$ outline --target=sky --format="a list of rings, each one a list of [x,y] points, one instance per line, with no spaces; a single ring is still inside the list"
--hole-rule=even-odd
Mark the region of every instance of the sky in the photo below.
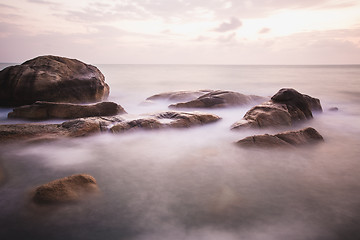
[[[41,55],[55,55],[78,59],[87,63],[98,64],[268,64],[360,64],[360,1],[355,0],[178,0],[0,0],[0,62],[20,63]]]

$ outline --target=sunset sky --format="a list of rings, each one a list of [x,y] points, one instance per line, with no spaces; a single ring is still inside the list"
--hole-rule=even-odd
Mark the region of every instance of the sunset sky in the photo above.
[[[19,63],[37,56],[50,54],[75,58],[92,64],[107,63],[134,64],[360,64],[360,1],[355,0],[185,0],[0,0],[0,62]]]

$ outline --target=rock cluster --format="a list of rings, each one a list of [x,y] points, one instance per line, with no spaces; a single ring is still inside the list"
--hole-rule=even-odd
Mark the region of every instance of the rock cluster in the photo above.
[[[96,117],[82,118],[66,121],[60,124],[41,124],[37,123],[0,125],[0,143],[4,143],[13,141],[24,140],[32,142],[35,141],[42,141],[67,137],[81,137],[103,132],[122,133],[130,130],[141,129],[183,128],[203,125],[217,121],[221,118],[213,114],[209,114],[197,112],[189,113],[183,112],[167,111],[148,115],[140,116],[134,119],[126,119],[119,116],[107,117]]]
[[[237,129],[245,127],[257,128],[261,128],[277,126],[291,126],[295,122],[300,120],[304,120],[313,118],[312,111],[322,111],[322,108],[319,99],[313,98],[307,95],[300,93],[293,89],[286,89],[288,88],[280,90],[272,97],[270,101],[263,103],[252,108],[244,115],[243,119],[233,124],[231,128],[233,129]]]

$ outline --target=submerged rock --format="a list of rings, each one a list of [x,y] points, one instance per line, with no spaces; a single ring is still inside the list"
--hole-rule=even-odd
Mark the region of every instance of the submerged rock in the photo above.
[[[88,117],[97,116],[111,116],[126,113],[126,111],[119,105],[115,103],[111,102],[103,102],[95,104],[89,105],[72,104],[68,103],[62,103],[42,102],[38,101],[33,104],[23,106],[13,109],[13,112],[8,113],[8,118],[17,118],[38,120],[49,119],[71,119]]]
[[[243,147],[261,147],[265,148],[280,147],[290,147],[303,145],[315,143],[323,140],[323,137],[313,128],[309,127],[298,131],[293,131],[285,132],[273,135],[268,134],[251,136],[238,141],[236,144]]]
[[[212,91],[199,97],[196,99],[186,102],[179,103],[170,105],[169,108],[221,108],[230,107],[241,106],[253,103],[257,103],[265,100],[265,98],[259,96],[251,95],[245,95],[237,92],[216,90],[218,91]]]
[[[105,79],[102,73],[94,66],[86,64],[78,60],[55,56],[41,56],[25,62],[21,65],[11,66],[6,68],[0,72],[0,106],[17,106],[31,104],[39,101],[80,103],[87,102],[97,102],[107,98],[109,94],[109,86],[105,83]]]
[[[147,98],[146,100],[148,101],[163,100],[174,102],[183,101],[187,101],[195,99],[201,96],[210,92],[212,92],[212,90],[197,90],[193,91],[178,91],[168,92],[157,94]]]
[[[80,200],[87,194],[98,190],[97,184],[95,178],[89,175],[85,174],[78,174],[55,180],[48,183],[40,186],[36,188],[33,197],[33,201],[38,204],[61,203],[76,201]]]
[[[265,127],[278,126],[291,126],[294,122],[313,118],[312,111],[322,111],[320,100],[298,92],[293,89],[282,89],[272,97],[270,101],[261,104],[256,106],[251,109],[244,115],[243,119],[233,124],[230,128],[235,129],[245,127],[261,128]]]
[[[209,114],[197,112],[189,113],[183,112],[167,111],[146,116],[133,120],[124,121],[115,125],[111,127],[110,131],[115,133],[138,129],[148,129],[171,128],[186,128],[198,125],[201,125],[214,122],[220,120],[220,117],[213,114]]]

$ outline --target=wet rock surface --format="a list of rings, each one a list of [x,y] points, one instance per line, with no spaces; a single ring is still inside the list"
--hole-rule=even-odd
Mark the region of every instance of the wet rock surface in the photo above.
[[[264,148],[285,147],[290,147],[306,145],[312,144],[323,141],[323,137],[313,128],[309,127],[298,131],[290,131],[272,135],[267,134],[261,135],[250,136],[238,141],[236,144],[242,147],[257,147]]]
[[[17,118],[33,120],[58,119],[72,119],[88,117],[99,116],[111,116],[126,113],[126,111],[119,105],[113,102],[103,102],[95,104],[89,105],[85,105],[65,103],[61,103],[43,102],[39,101],[32,104],[23,106],[13,109],[13,111],[8,114],[8,118]]]
[[[35,189],[34,194],[32,199],[35,203],[40,204],[46,204],[63,203],[77,201],[81,200],[86,195],[97,190],[98,190],[97,184],[95,178],[89,175],[85,174],[78,174],[55,180],[40,186]]]
[[[170,105],[169,108],[218,108],[233,107],[246,105],[254,103],[258,103],[266,100],[266,98],[254,95],[245,95],[237,92],[229,91],[215,90],[217,91],[212,91],[199,97],[196,99],[186,102],[179,103]]]
[[[12,66],[6,68],[0,71],[0,106],[18,106],[31,104],[37,101],[62,102],[75,103],[94,102],[98,102],[107,98],[109,94],[109,87],[105,82],[104,76],[99,69],[94,66],[86,64],[78,60],[48,55],[50,56],[41,56],[27,61],[20,65]]]
[[[232,129],[236,129],[244,127],[260,128],[276,126],[291,126],[295,122],[302,120],[312,119],[313,117],[312,111],[322,111],[320,100],[298,92],[293,89],[281,89],[272,97],[270,101],[260,104],[252,108],[244,115],[243,119],[235,123],[231,127]]]

